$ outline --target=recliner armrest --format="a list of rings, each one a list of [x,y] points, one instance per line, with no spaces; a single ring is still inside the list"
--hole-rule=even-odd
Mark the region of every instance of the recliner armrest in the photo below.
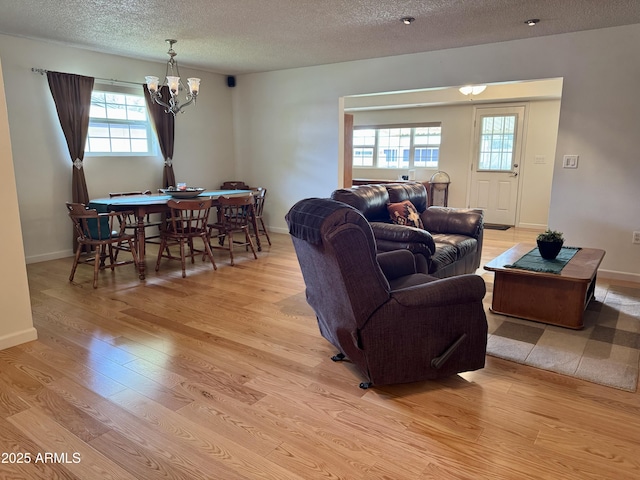
[[[417,272],[414,254],[407,250],[395,250],[377,254],[377,260],[384,274],[388,281],[394,280],[403,276],[415,274]]]
[[[402,305],[409,307],[428,307],[447,306],[478,301],[483,299],[486,293],[486,286],[484,281],[480,276],[473,274],[462,275],[441,279],[425,284],[405,288],[393,291],[390,296]]]

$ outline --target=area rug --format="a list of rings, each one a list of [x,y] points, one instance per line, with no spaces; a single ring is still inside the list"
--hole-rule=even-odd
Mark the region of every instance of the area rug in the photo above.
[[[585,311],[584,330],[574,330],[490,313],[492,277],[483,276],[487,282],[488,292],[485,301],[489,330],[487,354],[500,358],[630,392],[635,392],[638,385],[640,354],[640,289],[618,286],[596,287],[596,295]]]

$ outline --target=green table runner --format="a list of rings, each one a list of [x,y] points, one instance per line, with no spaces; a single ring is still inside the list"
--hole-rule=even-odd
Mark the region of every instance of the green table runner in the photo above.
[[[511,265],[505,265],[506,268],[514,268],[539,272],[559,274],[566,264],[570,261],[580,248],[578,247],[563,247],[557,257],[552,260],[543,259],[540,255],[538,248],[536,247],[522,257]]]

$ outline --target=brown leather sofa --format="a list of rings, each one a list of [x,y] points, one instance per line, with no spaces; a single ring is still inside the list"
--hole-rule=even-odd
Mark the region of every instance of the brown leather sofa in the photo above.
[[[374,184],[335,190],[330,198],[352,206],[361,212],[370,223],[376,240],[378,252],[407,249],[415,254],[419,271],[441,278],[470,273],[474,273],[480,265],[483,237],[483,211],[479,209],[456,208],[432,206],[428,208],[426,187],[421,183],[404,183]],[[408,199],[415,206],[425,229],[393,224],[387,206],[392,203],[399,203]]]

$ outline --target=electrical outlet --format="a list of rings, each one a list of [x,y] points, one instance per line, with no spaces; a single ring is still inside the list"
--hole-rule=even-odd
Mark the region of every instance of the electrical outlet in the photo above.
[[[632,243],[635,244],[640,244],[640,231],[635,231],[633,232]]]

